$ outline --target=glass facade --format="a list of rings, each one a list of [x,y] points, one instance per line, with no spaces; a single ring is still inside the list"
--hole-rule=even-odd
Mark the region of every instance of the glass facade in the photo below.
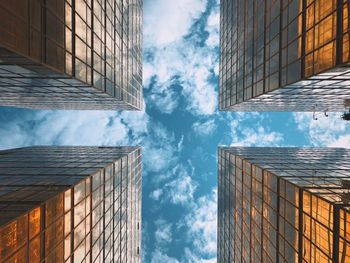
[[[315,263],[350,263],[350,150],[338,148],[219,148],[218,185],[218,262],[228,262]]]
[[[117,109],[138,110],[142,109],[142,34],[143,0],[23,0],[19,1],[3,0],[0,4],[0,105],[45,109],[96,109],[113,110]]]
[[[136,147],[32,147],[0,151],[0,262],[31,262],[141,262],[141,187],[142,183],[141,172],[141,149]]]
[[[350,97],[349,81],[350,77],[349,28],[348,10],[350,2],[345,0],[221,0],[221,36],[220,85],[219,100],[220,110],[247,111],[343,111]]]

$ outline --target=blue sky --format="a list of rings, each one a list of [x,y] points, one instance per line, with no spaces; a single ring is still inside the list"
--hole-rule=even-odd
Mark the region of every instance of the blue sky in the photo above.
[[[218,145],[261,146],[335,146],[350,147],[350,125],[340,119],[340,114],[332,114],[327,118],[320,115],[317,121],[312,120],[312,113],[220,113],[217,109],[219,42],[219,7],[217,0],[144,0],[144,84],[145,108],[144,112],[78,111],[38,111],[10,108],[0,108],[0,145],[1,149],[33,145],[143,145],[143,262],[216,262],[216,213],[217,169],[216,158]]]

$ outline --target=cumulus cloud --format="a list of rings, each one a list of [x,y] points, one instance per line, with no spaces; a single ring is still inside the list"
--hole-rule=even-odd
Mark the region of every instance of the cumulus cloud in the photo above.
[[[177,259],[170,257],[167,255],[168,247],[171,243],[173,239],[172,234],[173,233],[172,228],[172,224],[163,219],[159,219],[155,221],[155,225],[156,229],[154,234],[155,244],[156,249],[155,250],[151,252],[151,262],[153,263],[157,263],[170,262],[175,263],[179,262]]]
[[[172,229],[172,224],[168,223],[165,220],[161,219],[160,219],[155,222],[156,228],[155,234],[155,238],[157,245],[162,247],[166,245],[172,241],[172,234],[171,227]]]
[[[128,128],[117,118],[117,114],[112,112],[94,111],[88,112],[78,111],[74,111],[69,114],[59,111],[44,111],[40,112],[33,111],[9,120],[6,124],[0,125],[0,145],[4,148],[18,147],[28,145],[47,145],[53,143],[59,145],[63,144],[70,145],[106,145],[126,142],[128,137]],[[16,134],[15,138],[11,134]]]
[[[179,262],[176,258],[170,257],[163,252],[158,249],[156,249],[152,254],[151,263],[165,263],[163,262],[172,263],[179,263]]]
[[[154,200],[158,200],[162,203],[166,203],[169,202],[176,205],[189,206],[193,200],[194,193],[197,187],[197,182],[193,180],[194,168],[190,164],[178,163],[171,169],[167,172],[162,175],[158,176],[154,179],[153,183],[156,185],[162,185],[161,190],[160,188],[153,191],[150,196]]]
[[[268,146],[276,146],[280,145],[283,140],[283,136],[281,133],[275,132],[270,132],[266,131],[264,127],[260,126],[259,126],[254,129],[250,128],[247,127],[240,130],[241,135],[239,136],[234,136],[232,141],[231,146],[261,146],[259,147]]]
[[[198,255],[187,248],[185,250],[185,255],[186,261],[184,262],[193,263],[215,263],[217,262],[217,258],[215,257],[208,259],[204,259],[199,256]]]
[[[200,121],[195,122],[192,126],[192,128],[196,134],[197,134],[201,136],[207,136],[213,134],[214,131],[216,130],[217,126],[214,119],[213,119],[202,122]]]
[[[350,148],[350,124],[340,118],[340,113],[329,113],[329,117],[322,116],[318,116],[317,120],[313,119],[313,113],[293,113],[294,120],[299,130],[305,132],[308,138],[311,145],[316,146],[343,147]]]
[[[176,162],[177,142],[173,134],[166,129],[162,124],[151,119],[147,113],[143,112],[124,112],[92,111],[27,111],[22,115],[10,116],[10,119],[0,122],[0,144],[2,149],[20,147],[32,145],[88,145],[95,146],[140,145],[143,147],[143,161],[146,172],[157,172],[168,169],[173,162]]]
[[[151,94],[148,98],[148,99],[152,106],[153,107],[157,108],[160,112],[168,114],[171,114],[177,107],[179,103],[179,100],[178,95],[172,88],[168,88],[164,89],[159,87],[154,88],[158,90],[158,91]]]
[[[152,56],[145,63],[145,67],[148,75],[145,76],[145,86],[150,89],[150,96],[154,96],[160,100],[170,100],[161,94],[171,92],[172,85],[176,85],[178,93],[184,97],[187,103],[186,109],[194,114],[206,115],[215,113],[217,103],[217,92],[211,80],[215,77],[214,68],[218,61],[217,53],[212,51],[205,47],[201,48],[186,40],[182,40],[174,44],[170,45],[165,48],[159,49],[152,51]],[[152,87],[151,80],[152,78],[155,82]],[[157,102],[163,105],[167,102]]]
[[[194,251],[187,249],[187,254],[196,260],[191,262],[216,262],[217,242],[217,190],[216,188],[212,190],[211,194],[200,197],[193,205],[192,212],[185,218],[186,224],[189,228],[188,234],[193,241],[194,245]]]
[[[150,195],[150,199],[151,198],[154,200],[158,201],[162,195],[163,194],[163,190],[161,189],[157,189],[153,191],[152,191]]]
[[[201,14],[206,10],[207,1],[194,1],[186,0],[172,1],[162,1],[159,6],[152,2],[150,15],[157,25],[153,26],[149,24],[150,28],[145,30],[146,39],[154,39],[147,42],[145,50],[144,81],[145,87],[149,90],[150,96],[164,113],[171,113],[177,105],[177,101],[172,98],[171,94],[174,86],[177,87],[178,94],[181,94],[187,102],[186,109],[194,114],[203,115],[214,114],[217,104],[217,95],[215,79],[218,77],[218,54],[217,50],[219,43],[217,35],[219,28],[219,23],[217,23],[217,14],[212,13],[206,21],[207,26],[204,30],[201,27],[193,28],[194,22],[198,22]],[[167,23],[174,16],[177,16],[175,25],[179,29],[174,31],[171,27],[167,27]],[[166,17],[167,22],[161,24],[158,16],[154,16],[154,12],[160,12],[159,16],[161,21],[163,16]],[[205,32],[209,33],[208,41],[204,40],[204,45],[200,44],[201,40],[205,36]],[[171,37],[162,34],[163,30],[170,33]],[[160,38],[155,40],[153,34],[162,35]],[[172,15],[166,15],[169,11]],[[162,28],[157,30],[157,26]]]
[[[199,0],[195,1],[191,0],[153,0],[145,3],[144,10],[144,34],[146,47],[150,45],[164,46],[178,40],[182,37],[187,34],[194,21],[200,17],[205,10],[207,2],[206,0]]]
[[[196,188],[192,179],[189,175],[185,174],[184,174],[178,178],[167,185],[168,186],[170,190],[169,194],[171,202],[175,204],[185,204],[190,201],[193,197],[194,192]]]
[[[279,146],[283,143],[284,139],[283,134],[275,131],[271,131],[269,128],[264,126],[263,121],[266,115],[255,113],[236,113],[227,117],[227,121],[228,119],[231,132],[231,146],[258,146],[262,147],[267,146]]]
[[[207,20],[206,30],[209,34],[209,35],[206,41],[206,44],[210,47],[214,48],[218,47],[219,40],[220,36],[219,34],[220,20],[220,10],[219,3],[212,8],[212,9],[210,14]]]

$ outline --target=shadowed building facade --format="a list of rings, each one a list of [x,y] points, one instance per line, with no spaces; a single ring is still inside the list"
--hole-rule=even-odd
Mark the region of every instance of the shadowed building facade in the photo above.
[[[141,262],[141,149],[136,147],[31,147],[0,151],[0,262],[89,262]]]
[[[350,150],[338,148],[219,148],[218,187],[218,262],[241,262],[318,263],[350,263]]]
[[[221,47],[219,104],[220,110],[229,111],[341,111],[350,107],[349,27],[348,10],[350,1],[344,0],[293,0],[289,1],[275,0],[268,1],[258,0],[221,0],[221,33],[220,37]]]
[[[0,105],[43,109],[119,110],[117,109],[142,110],[142,24],[143,0],[1,0],[0,5]]]

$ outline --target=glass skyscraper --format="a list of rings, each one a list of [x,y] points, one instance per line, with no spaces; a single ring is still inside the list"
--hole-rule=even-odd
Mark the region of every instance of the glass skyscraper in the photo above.
[[[19,1],[9,0],[1,0],[0,5],[0,105],[44,109],[63,109],[114,110],[119,109],[138,110],[142,109],[142,24],[143,0],[23,0]]]
[[[139,147],[31,147],[0,151],[0,262],[29,262],[131,262],[141,262],[141,151]]]
[[[310,263],[350,263],[350,150],[338,148],[219,148],[218,189],[218,262],[239,262]]]
[[[221,33],[220,40],[221,48],[219,104],[220,110],[231,111],[341,111],[350,107],[350,70],[349,35],[350,29],[348,15],[350,2],[346,0],[292,0],[288,1],[276,0],[267,1],[259,0],[221,0]]]

